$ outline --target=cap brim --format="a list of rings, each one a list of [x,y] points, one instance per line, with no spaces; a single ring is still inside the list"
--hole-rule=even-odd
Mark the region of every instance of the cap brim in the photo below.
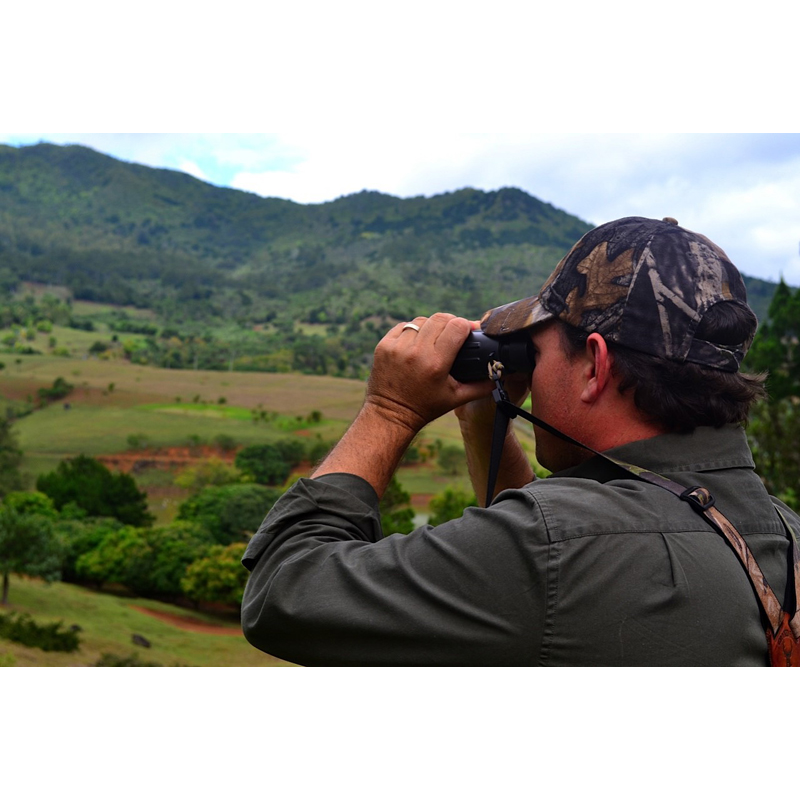
[[[555,317],[541,306],[538,295],[507,304],[490,310],[484,313],[480,323],[482,331],[489,336],[496,337],[509,335],[536,326]]]

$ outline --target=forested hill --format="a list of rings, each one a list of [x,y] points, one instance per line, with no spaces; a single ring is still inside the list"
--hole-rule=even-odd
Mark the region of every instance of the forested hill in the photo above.
[[[272,322],[279,326],[294,321],[357,325],[368,318],[403,319],[440,309],[475,317],[487,308],[534,292],[567,249],[591,225],[515,188],[486,192],[467,188],[436,196],[403,199],[367,191],[321,204],[307,205],[216,187],[179,172],[126,163],[81,146],[38,145],[18,148],[0,145],[0,287],[9,291],[20,279],[70,287],[76,298],[150,307],[173,322],[236,320],[244,325]],[[764,309],[775,285],[750,279],[747,285],[757,313]]]

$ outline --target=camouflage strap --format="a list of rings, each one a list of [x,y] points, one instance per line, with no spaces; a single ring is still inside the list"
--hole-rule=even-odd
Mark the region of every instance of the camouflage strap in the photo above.
[[[782,624],[785,612],[762,572],[745,540],[728,519],[716,508],[713,496],[703,487],[686,488],[659,475],[625,463],[607,456],[602,456],[627,471],[648,482],[666,489],[683,500],[689,502],[696,511],[704,516],[709,522],[727,541],[747,572],[755,592],[770,624],[773,634],[777,634]],[[793,562],[796,597],[800,584],[800,561],[798,561],[798,550],[792,531],[781,514],[781,519],[789,534],[790,551],[789,555]],[[796,611],[789,624],[796,638],[800,638],[800,611]]]
[[[776,509],[789,536],[789,556],[793,565],[795,608],[793,615],[783,609],[757,563],[748,545],[732,524],[715,506],[714,498],[707,489],[699,486],[687,488],[656,473],[606,455],[572,438],[513,404],[507,398],[500,376],[495,378],[496,421],[486,505],[491,503],[504,437],[497,441],[500,433],[499,416],[505,417],[506,427],[509,420],[520,416],[542,429],[611,463],[637,478],[665,489],[689,504],[699,513],[723,536],[739,559],[747,573],[756,595],[769,623],[766,633],[769,646],[771,663],[775,666],[783,666],[784,657],[786,666],[800,666],[800,610],[798,602],[800,598],[800,547],[795,533],[780,510]]]
[[[792,573],[794,577],[795,591],[795,613],[790,622],[790,628],[796,639],[800,640],[800,546],[796,532],[789,523],[782,511],[776,507],[778,513],[786,530],[789,534],[792,553]]]

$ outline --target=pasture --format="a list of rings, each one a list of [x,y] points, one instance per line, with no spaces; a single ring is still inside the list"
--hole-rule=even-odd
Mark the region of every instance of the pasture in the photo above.
[[[138,454],[141,468],[134,477],[151,498],[151,508],[159,523],[169,522],[186,492],[171,485],[171,472],[142,465],[159,450],[190,447],[199,459],[210,455],[201,445],[212,445],[219,435],[230,437],[240,446],[263,443],[286,437],[316,437],[328,443],[337,440],[360,409],[365,384],[355,380],[290,373],[268,373],[174,370],[132,364],[122,359],[85,358],[67,359],[55,356],[18,355],[0,373],[0,395],[13,401],[25,401],[61,377],[76,387],[68,397],[36,410],[14,423],[24,455],[22,469],[31,488],[39,474],[53,470],[61,460],[82,454],[104,459],[111,465],[137,454],[129,439],[136,436],[147,448]],[[467,489],[469,482],[464,469],[457,475],[443,473],[431,462],[401,467],[397,479],[412,496],[415,512],[424,515],[429,497],[452,485]],[[430,425],[421,435],[421,442],[461,447],[458,423],[452,413]],[[530,440],[529,425],[520,428],[526,444]],[[320,421],[308,421],[313,412],[319,412]]]
[[[21,355],[9,358],[0,374],[0,397],[13,404],[36,401],[38,389],[49,388],[59,376],[75,387],[67,397],[37,409],[13,422],[24,456],[22,468],[31,489],[38,475],[55,469],[59,462],[82,453],[101,459],[113,469],[129,469],[146,494],[157,525],[169,524],[190,492],[173,481],[182,468],[212,457],[232,460],[233,453],[214,448],[215,437],[222,436],[241,447],[291,437],[316,437],[329,444],[340,438],[363,401],[364,383],[354,380],[293,374],[169,370],[96,357],[66,358],[49,355]],[[106,593],[67,583],[46,584],[36,579],[12,575],[10,605],[0,612],[28,613],[40,624],[62,621],[80,627],[81,648],[73,653],[47,652],[0,639],[0,666],[91,666],[108,659],[131,659],[167,666],[291,666],[248,645],[232,612],[211,614],[120,593]],[[446,474],[430,454],[438,447],[462,447],[457,420],[452,413],[430,425],[418,438],[419,450],[428,457],[398,469],[399,484],[411,495],[418,525],[427,520],[429,498],[450,486],[470,488],[465,468]],[[524,446],[532,448],[530,426],[518,427]],[[152,643],[151,649],[133,644],[134,633]],[[309,466],[289,477],[287,485],[309,470]]]
[[[40,624],[63,622],[62,628],[79,625],[81,646],[73,653],[47,652],[0,638],[0,666],[42,667],[94,666],[105,654],[121,659],[137,656],[139,661],[164,666],[293,666],[252,647],[244,638],[238,620],[232,615],[211,615],[143,598],[94,591],[77,585],[57,582],[48,585],[37,579],[13,576],[8,606],[0,607],[0,613],[28,613]],[[148,649],[133,644],[133,634],[144,637],[152,645]]]

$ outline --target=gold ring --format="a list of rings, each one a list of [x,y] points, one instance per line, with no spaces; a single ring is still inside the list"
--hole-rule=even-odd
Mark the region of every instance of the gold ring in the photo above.
[[[414,331],[419,332],[420,331],[420,327],[413,323],[408,322],[404,325],[402,329],[403,330],[409,329],[413,329]]]

